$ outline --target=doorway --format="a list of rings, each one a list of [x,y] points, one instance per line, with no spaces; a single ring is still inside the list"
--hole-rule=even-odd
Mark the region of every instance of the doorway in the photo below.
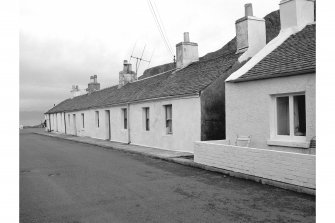
[[[73,125],[74,135],[77,136],[77,132],[76,123],[76,114],[73,114]]]
[[[111,140],[111,134],[110,119],[110,110],[105,110],[105,123],[106,129],[105,127],[106,136],[106,140]]]

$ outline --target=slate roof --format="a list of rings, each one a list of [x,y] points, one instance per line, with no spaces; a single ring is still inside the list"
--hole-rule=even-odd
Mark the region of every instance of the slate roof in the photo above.
[[[280,25],[280,15],[279,10],[277,10],[270,13],[264,17],[265,22],[266,26],[266,43],[267,43],[277,36],[279,34],[281,26]],[[234,37],[221,48],[213,52],[210,52],[199,58],[200,61],[211,60],[209,59],[214,59],[223,55],[229,54],[234,51],[236,51],[236,37]],[[139,79],[146,78],[172,69],[176,67],[175,66],[174,63],[166,63],[168,64],[164,64],[146,69],[143,74],[143,75],[139,77]]]
[[[297,75],[302,74],[311,73],[315,72],[316,68],[316,53],[315,49],[316,35],[316,24],[312,24],[306,26],[303,30],[291,36],[278,47],[269,54],[247,72],[243,75],[236,79],[230,82],[238,82],[272,78],[279,77]]]
[[[148,99],[159,98],[173,96],[182,96],[199,94],[200,91],[204,89],[221,75],[232,67],[236,62],[240,54],[235,54],[235,50],[227,55],[223,55],[217,58],[205,61],[201,61],[195,62],[180,70],[172,70],[147,78],[142,79],[132,83],[129,83],[120,88],[116,85],[102,90],[68,99],[60,103],[45,113],[50,113],[81,110],[93,108],[105,107],[114,105],[140,101]]]
[[[236,38],[234,38],[218,50],[201,57],[199,61],[191,64],[183,69],[176,71],[174,64],[167,64],[147,69],[137,82],[129,83],[118,90],[118,86],[114,86],[89,94],[82,95],[71,99],[66,99],[49,110],[45,113],[51,113],[69,111],[76,111],[94,108],[98,108],[150,99],[174,96],[174,97],[198,94],[214,81],[220,77],[225,79],[234,71],[243,65],[237,62],[238,58],[241,54],[235,54],[236,50]],[[280,29],[279,18],[279,11],[274,11],[265,17],[266,23],[267,41],[269,41],[277,35]],[[157,72],[162,73],[155,75]]]

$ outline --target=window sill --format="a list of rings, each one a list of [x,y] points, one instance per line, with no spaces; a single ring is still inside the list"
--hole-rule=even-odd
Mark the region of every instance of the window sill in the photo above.
[[[289,141],[274,139],[270,139],[268,140],[267,141],[267,145],[272,146],[277,146],[290,147],[301,148],[305,148],[305,149],[309,148],[309,144],[308,142],[294,141]]]
[[[167,137],[172,136],[174,135],[171,133],[165,133],[167,134],[163,134],[163,136],[169,136]]]

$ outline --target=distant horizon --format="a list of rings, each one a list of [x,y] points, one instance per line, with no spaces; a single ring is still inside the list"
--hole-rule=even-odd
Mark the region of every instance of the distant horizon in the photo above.
[[[25,126],[32,126],[40,124],[44,121],[44,115],[45,111],[24,111],[20,110],[19,119],[19,124]]]

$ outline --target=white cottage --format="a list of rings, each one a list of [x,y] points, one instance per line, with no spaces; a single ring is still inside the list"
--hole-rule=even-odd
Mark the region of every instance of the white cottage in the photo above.
[[[227,139],[235,139],[237,135],[251,136],[250,147],[302,153],[315,154],[315,148],[310,148],[311,142],[315,140],[315,72],[316,68],[315,49],[315,31],[316,27],[314,17],[314,2],[305,0],[286,0],[280,2],[281,24],[281,33],[240,69],[231,75],[226,81],[226,95]]]
[[[315,33],[316,27],[314,13],[315,2],[310,0],[281,0],[280,5],[280,12],[281,30],[278,36],[271,41],[261,50],[249,60],[245,60],[242,55],[239,59],[244,65],[230,75],[226,80],[226,90],[225,94],[226,106],[226,140],[199,142],[195,143],[195,162],[201,163],[223,169],[258,177],[254,179],[286,188],[292,188],[299,191],[315,194],[315,147],[316,127],[315,118],[316,114],[315,93],[316,82]]]

